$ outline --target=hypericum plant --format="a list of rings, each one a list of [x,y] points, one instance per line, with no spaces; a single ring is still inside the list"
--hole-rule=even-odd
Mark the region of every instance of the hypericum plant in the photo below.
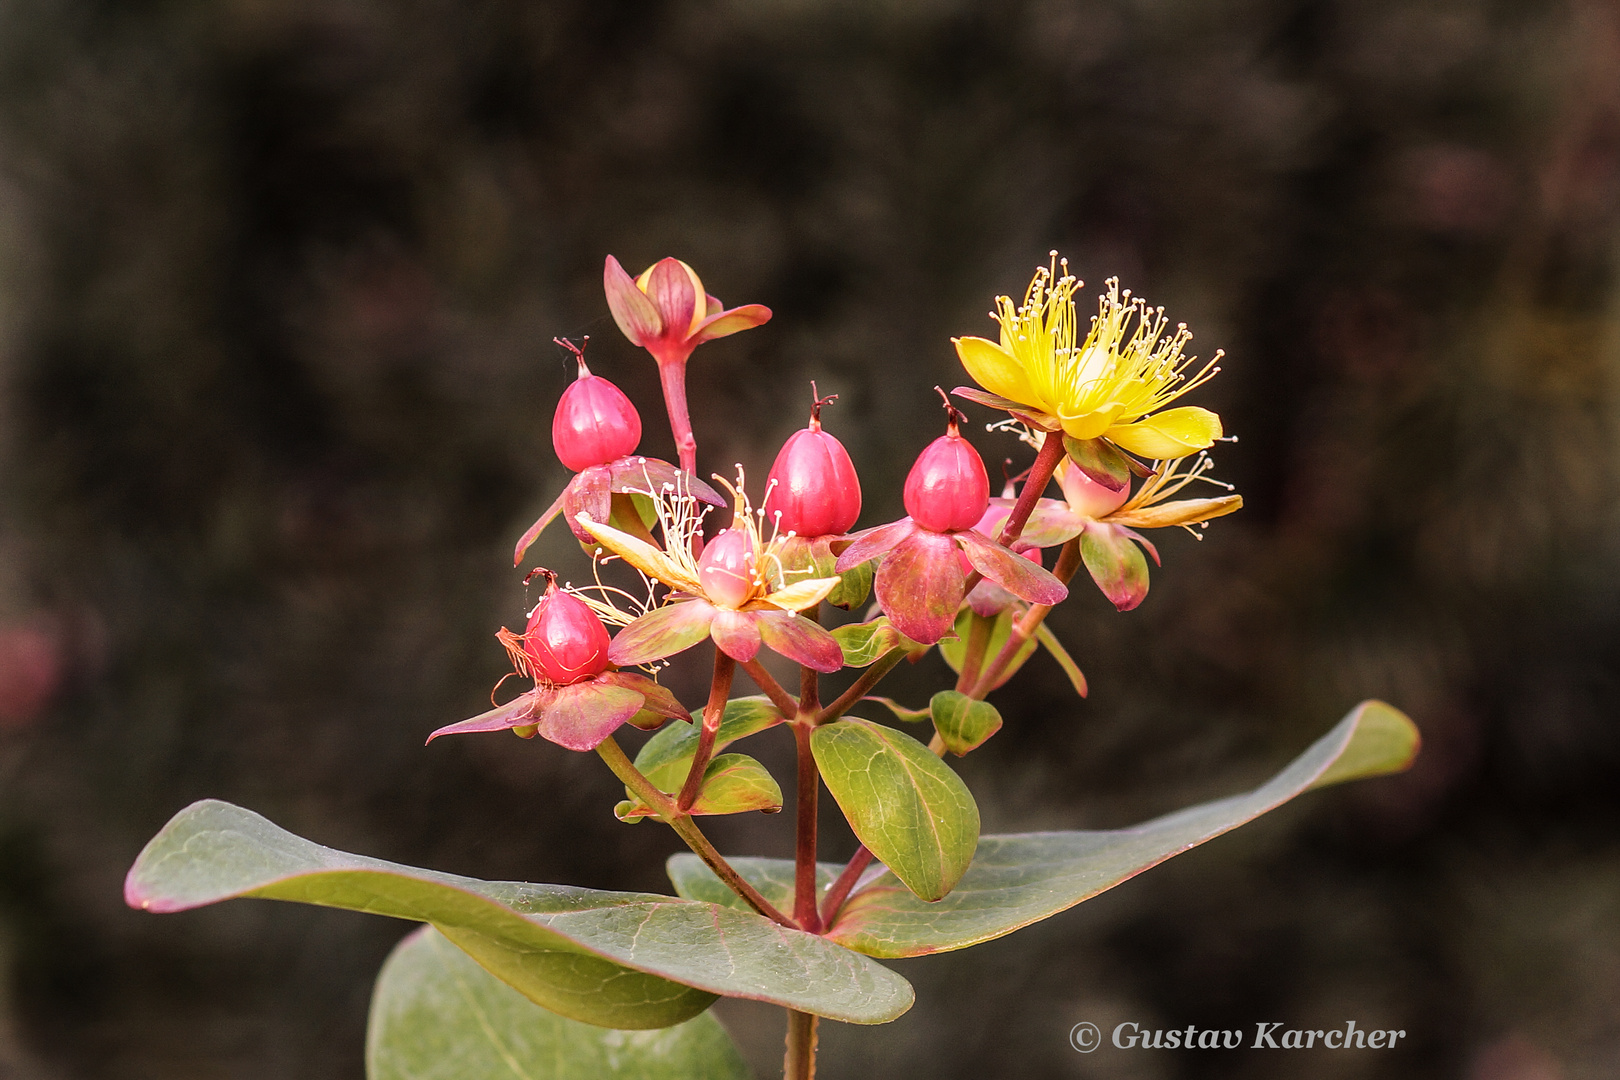
[[[956,338],[957,355],[978,385],[954,393],[1010,414],[994,427],[1014,431],[1036,451],[1033,464],[994,500],[981,457],[961,432],[966,419],[945,396],[946,432],[923,449],[904,484],[905,517],[851,534],[861,510],[860,480],[844,446],[822,426],[823,397],[777,456],[756,511],[738,468],[726,527],[705,538],[707,514],[727,501],[697,478],[683,373],[695,345],[769,320],[759,304],[725,310],[684,263],[666,258],[633,279],[609,256],[604,273],[608,304],[626,336],[657,359],[680,466],[636,455],[642,424],[629,398],[579,360],[579,379],[561,396],[552,432],[558,458],[577,475],[517,545],[517,561],[559,514],[598,562],[593,585],[566,589],[544,568],[545,590],[520,633],[497,634],[529,688],[505,704],[428,736],[504,730],[599,755],[626,788],[614,812],[625,823],[656,817],[693,850],[668,861],[676,897],[468,879],[325,849],[228,803],[204,800],[181,811],[143,850],[125,882],[129,905],[167,913],[244,895],[343,907],[422,922],[385,963],[373,997],[366,1061],[371,1080],[733,1077],[745,1074],[735,1047],[705,1010],[721,995],[775,1002],[788,1011],[785,1077],[813,1077],[818,1018],[878,1025],[910,1008],[910,984],[876,961],[977,945],[1059,912],[1317,786],[1405,769],[1418,748],[1417,730],[1393,707],[1366,701],[1263,787],[1123,830],[982,836],[974,797],[943,757],[972,752],[1003,725],[987,700],[1043,643],[1084,697],[1085,676],[1043,623],[1081,567],[1121,611],[1137,607],[1149,590],[1143,529],[1198,526],[1241,507],[1240,497],[1174,498],[1211,469],[1206,451],[1223,433],[1218,416],[1198,406],[1164,407],[1217,372],[1182,355],[1190,334],[1111,281],[1083,335],[1072,296],[1080,285],[1053,256],[1020,303],[998,298],[999,340]],[[697,817],[782,809],[781,786],[758,760],[730,748],[775,727],[791,732],[797,752],[794,860],[724,856],[704,836]],[[918,709],[872,694],[894,666],[938,648],[958,678]],[[666,662],[713,642],[712,687],[696,718],[652,677]],[[861,844],[845,865],[818,862],[817,797],[825,784]],[[903,723],[932,726],[928,741],[851,713],[870,701]],[[797,692],[782,686],[759,660],[765,650],[799,666]],[[657,731],[631,760],[614,736],[624,723]],[[861,608],[876,593],[863,619],[824,629],[826,607]],[[604,584],[601,563],[623,562],[641,581]],[[860,674],[826,701],[822,678],[848,668]],[[762,695],[731,697],[739,665]],[[1058,548],[1048,571],[1041,549]]]

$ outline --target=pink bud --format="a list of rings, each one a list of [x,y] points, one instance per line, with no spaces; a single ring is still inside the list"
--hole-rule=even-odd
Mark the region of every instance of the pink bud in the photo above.
[[[732,609],[740,607],[754,593],[754,565],[755,555],[753,538],[746,529],[734,527],[721,532],[705,547],[699,562],[698,577],[708,599],[715,604]]]
[[[1078,515],[1091,518],[1102,518],[1116,510],[1127,501],[1131,493],[1128,481],[1120,491],[1113,491],[1092,479],[1065,457],[1060,462],[1054,474],[1071,510]]]
[[[608,665],[609,636],[599,617],[580,599],[569,593],[557,589],[554,578],[529,618],[523,640],[525,653],[538,677],[557,684],[571,684],[601,673]]]
[[[989,506],[989,480],[980,455],[958,432],[958,412],[947,404],[951,416],[947,434],[936,439],[919,455],[906,480],[903,492],[904,505],[915,523],[925,529],[940,533],[974,528]]]
[[[860,484],[853,463],[839,439],[821,429],[820,409],[837,395],[815,401],[809,426],[791,435],[778,454],[768,476],[764,506],[767,521],[776,521],[778,528],[807,538],[847,533],[859,517],[861,506]]]
[[[578,379],[566,389],[557,406],[552,430],[553,444],[559,458],[566,467],[575,472],[612,462],[633,453],[641,438],[641,423],[638,412],[624,393],[609,380],[590,374],[581,352],[576,349],[579,359]]]

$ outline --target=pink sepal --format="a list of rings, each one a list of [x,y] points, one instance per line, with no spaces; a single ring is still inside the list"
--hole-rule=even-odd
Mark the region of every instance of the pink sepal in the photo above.
[[[766,646],[775,652],[819,672],[830,673],[841,670],[844,665],[843,652],[836,639],[826,630],[801,616],[785,611],[759,611],[753,613],[756,627]]]
[[[909,517],[861,531],[852,536],[848,545],[838,557],[835,566],[837,572],[844,573],[863,563],[890,551],[916,531],[917,527]]]
[[[1019,556],[971,529],[951,534],[961,547],[976,570],[1020,598],[1035,604],[1056,605],[1068,596],[1066,587],[1041,566]]]
[[[622,666],[648,663],[680,652],[696,644],[709,634],[709,629],[717,610],[705,600],[690,600],[672,603],[649,612],[632,622],[617,634],[609,648],[608,655],[612,662]]]
[[[956,542],[948,535],[917,529],[889,552],[879,568],[875,582],[875,594],[894,627],[911,639],[923,644],[933,644],[951,631],[965,592],[965,577],[958,563]]]

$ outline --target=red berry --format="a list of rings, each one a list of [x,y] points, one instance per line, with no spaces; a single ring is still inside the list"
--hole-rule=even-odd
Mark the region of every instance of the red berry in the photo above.
[[[740,607],[754,592],[755,551],[753,537],[744,529],[736,527],[723,531],[707,544],[699,561],[698,577],[708,599],[722,607],[734,609]]]
[[[821,429],[819,407],[831,398],[816,401],[809,426],[791,435],[778,454],[768,476],[764,506],[767,521],[776,521],[778,529],[807,538],[847,533],[858,518],[862,504],[859,480],[847,451],[837,438]]]
[[[989,481],[983,462],[976,450],[959,434],[953,417],[948,433],[935,440],[920,454],[905,482],[903,496],[905,508],[917,525],[932,532],[947,532],[974,528],[989,506]]]
[[[578,379],[566,389],[557,406],[552,430],[553,444],[559,458],[566,467],[575,472],[614,461],[633,453],[641,438],[641,422],[638,412],[625,394],[609,380],[590,374],[581,354]]]
[[[609,636],[599,617],[580,599],[569,593],[557,589],[554,580],[529,617],[524,638],[524,649],[537,677],[558,684],[570,684],[601,673],[608,665]]]

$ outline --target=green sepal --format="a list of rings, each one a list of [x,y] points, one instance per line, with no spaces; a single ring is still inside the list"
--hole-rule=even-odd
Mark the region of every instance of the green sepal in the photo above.
[[[860,841],[921,899],[933,902],[948,894],[972,861],[980,826],[979,812],[970,792],[957,774],[921,743],[896,729],[852,717],[819,727],[811,734],[811,748],[825,783]]]
[[[953,689],[935,693],[930,703],[930,712],[936,729],[947,750],[959,757],[982,745],[1002,727],[1002,719],[995,707],[986,702],[975,700]]]
[[[1068,457],[1087,477],[1110,491],[1117,492],[1123,490],[1128,483],[1132,470],[1127,457],[1111,444],[1102,438],[1081,440],[1065,435],[1062,441]]]
[[[711,1013],[705,1013],[677,1025],[653,1031],[628,1032],[582,1023],[543,1009],[488,972],[431,927],[423,927],[403,939],[383,964],[373,991],[367,1028],[365,1062],[367,1080],[480,1080],[497,1077],[543,1077],[560,1080],[746,1080],[748,1072],[733,1042]]]
[[[1141,550],[1123,528],[1093,521],[1089,523],[1079,539],[1082,560],[1094,582],[1119,611],[1129,611],[1140,605],[1148,593],[1150,581],[1146,559]]]

